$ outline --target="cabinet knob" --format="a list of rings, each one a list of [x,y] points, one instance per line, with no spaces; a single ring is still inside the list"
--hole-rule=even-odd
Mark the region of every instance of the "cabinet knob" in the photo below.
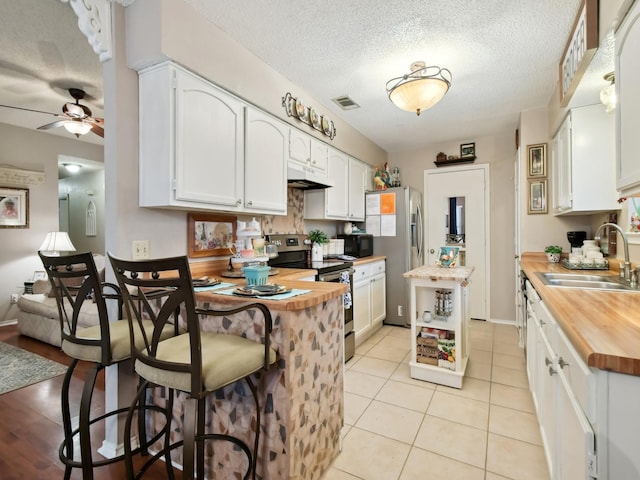
[[[548,366],[552,364],[553,362],[547,357],[545,357],[545,365]]]
[[[542,326],[546,325],[547,322],[543,321],[545,320],[539,319],[540,326]]]
[[[252,206],[252,201],[248,201],[247,204],[247,206]]]
[[[560,368],[564,368],[565,366],[569,366],[570,364],[564,361],[562,357],[559,357],[558,362]]]
[[[236,206],[237,206],[241,205],[242,201],[243,200],[239,199],[236,201]]]
[[[436,253],[435,252],[435,251],[432,247],[429,252],[432,254]]]
[[[549,367],[548,371],[550,376],[552,376],[557,373],[556,370],[552,367],[554,366],[549,366]]]

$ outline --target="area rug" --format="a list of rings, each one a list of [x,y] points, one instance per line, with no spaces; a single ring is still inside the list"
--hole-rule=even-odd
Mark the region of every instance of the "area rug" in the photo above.
[[[66,366],[54,361],[49,360],[41,356],[21,349],[0,341],[0,395],[65,373],[67,369]]]

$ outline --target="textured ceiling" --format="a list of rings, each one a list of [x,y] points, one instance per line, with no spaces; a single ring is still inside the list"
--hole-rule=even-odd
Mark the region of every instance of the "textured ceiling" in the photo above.
[[[343,119],[387,151],[404,150],[446,141],[468,141],[509,128],[515,129],[520,111],[546,105],[557,81],[557,67],[580,0],[395,0],[351,0],[344,2],[321,0],[257,0],[239,2],[235,0],[185,0],[253,53],[322,103],[323,110]],[[71,86],[85,88],[92,97],[86,101],[96,116],[102,116],[102,68],[77,25],[77,20],[70,6],[57,0],[0,0],[0,103],[57,112],[68,99],[65,89]],[[453,75],[452,87],[440,103],[418,116],[398,109],[387,98],[385,88],[386,81],[408,72],[410,63],[418,60],[450,69]],[[586,91],[575,96],[583,104],[597,102],[597,93],[604,84],[602,73],[614,69],[611,55],[600,55]],[[343,111],[330,99],[347,94],[360,105],[360,109]],[[31,123],[30,129],[49,122],[51,117],[28,113],[21,121]],[[7,109],[0,109],[0,122],[18,123],[7,118]],[[100,143],[100,138],[90,134],[81,138]],[[56,128],[58,134],[69,135]]]

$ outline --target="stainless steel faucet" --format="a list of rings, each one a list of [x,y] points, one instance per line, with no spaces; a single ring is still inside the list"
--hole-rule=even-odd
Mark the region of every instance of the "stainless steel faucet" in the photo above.
[[[596,239],[599,243],[601,239],[600,234],[602,230],[606,227],[611,227],[617,230],[620,234],[622,238],[623,242],[625,260],[624,265],[624,269],[623,273],[625,281],[630,283],[631,279],[631,265],[629,256],[628,241],[626,234],[622,228],[618,225],[614,223],[605,223],[600,225],[596,231],[594,238]]]

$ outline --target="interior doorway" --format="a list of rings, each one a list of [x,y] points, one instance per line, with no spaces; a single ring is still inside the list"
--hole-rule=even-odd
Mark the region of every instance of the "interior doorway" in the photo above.
[[[470,277],[471,283],[469,291],[469,309],[471,318],[488,320],[490,316],[490,280],[489,270],[490,246],[489,223],[489,164],[442,168],[425,170],[425,249],[426,255],[425,264],[435,265],[440,247],[447,246],[460,248],[459,266],[474,266],[474,271]]]

